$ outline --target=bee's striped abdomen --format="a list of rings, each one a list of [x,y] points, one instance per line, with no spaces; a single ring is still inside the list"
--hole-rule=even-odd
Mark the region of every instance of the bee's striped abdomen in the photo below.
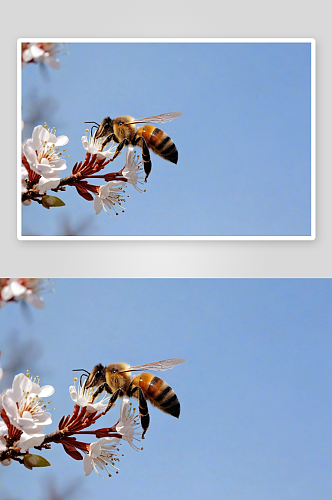
[[[170,414],[178,418],[180,414],[180,403],[173,389],[163,380],[148,373],[143,373],[133,378],[134,385],[139,385],[150,402],[166,413]]]
[[[165,132],[158,128],[151,125],[147,125],[143,127],[140,127],[137,131],[137,135],[143,136],[147,143],[154,153],[171,162],[177,164],[178,158],[178,152],[176,147],[173,141]]]

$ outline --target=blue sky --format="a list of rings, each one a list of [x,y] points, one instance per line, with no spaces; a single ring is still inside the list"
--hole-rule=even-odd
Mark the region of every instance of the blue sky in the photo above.
[[[56,70],[31,64],[23,69],[22,116],[27,125],[24,134],[32,133],[28,121],[32,114],[40,114],[34,125],[47,123],[50,128],[54,126],[58,133],[69,136],[67,176],[75,162],[85,159],[81,139],[85,132],[85,121],[100,121],[106,116],[129,114],[137,118],[173,111],[184,112],[183,116],[161,126],[172,138],[180,152],[177,167],[152,154],[152,172],[146,185],[146,192],[141,194],[132,189],[127,189],[126,213],[117,216],[95,215],[92,203],[78,196],[73,188],[61,195],[67,207],[47,211],[36,204],[23,208],[22,235],[56,236],[65,235],[68,226],[79,235],[98,236],[309,236],[311,232],[310,185],[311,159],[310,136],[310,76],[310,43],[68,43],[67,50],[60,58],[61,68]],[[122,168],[126,157],[122,154],[114,163],[114,171]]]
[[[332,318],[331,307],[332,281],[328,279],[182,279],[104,279],[56,279],[44,294],[45,310],[30,309],[28,316],[17,304],[9,304],[1,310],[1,365],[5,368],[14,351],[26,357],[26,366],[33,375],[40,375],[42,384],[52,384],[56,390],[52,397],[53,421],[49,431],[55,430],[57,421],[73,409],[68,389],[73,379],[73,368],[91,369],[94,364],[124,361],[134,365],[175,357],[187,358],[186,363],[161,374],[175,390],[181,402],[181,414],[178,420],[150,407],[151,422],[142,451],[136,452],[123,444],[119,475],[104,480],[95,475],[84,477],[81,463],[71,459],[56,445],[42,454],[52,462],[52,468],[29,471],[16,464],[1,469],[0,496],[10,500],[30,497],[45,498],[49,482],[57,480],[60,490],[74,480],[76,497],[81,499],[104,496],[153,499],[182,498],[201,499],[209,496],[226,500],[296,500],[329,499],[331,490],[331,343]],[[119,405],[104,418],[111,426],[118,418]]]

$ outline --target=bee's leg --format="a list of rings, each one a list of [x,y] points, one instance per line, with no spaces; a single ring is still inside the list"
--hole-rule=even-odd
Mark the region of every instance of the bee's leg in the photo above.
[[[134,396],[138,398],[139,409],[142,428],[143,429],[142,438],[143,439],[146,432],[149,426],[150,419],[149,415],[147,402],[143,391],[140,386],[135,386],[131,391],[130,396]],[[138,392],[138,395],[135,395],[136,392]]]
[[[111,134],[105,138],[103,142],[102,141],[102,146],[101,150],[103,150],[106,145],[113,140],[116,142],[119,142],[116,139],[116,137],[113,133]]]
[[[129,144],[129,140],[126,138],[122,140],[117,147],[117,148],[112,158],[112,161],[120,154],[123,148]]]
[[[137,145],[141,147],[142,149],[142,157],[144,168],[145,174],[146,174],[145,178],[145,182],[147,182],[147,179],[151,171],[152,165],[151,161],[150,152],[145,139],[141,136],[139,136],[133,141],[133,145]]]
[[[108,405],[105,411],[104,412],[105,415],[114,405],[115,404],[118,397],[122,397],[124,394],[124,393],[123,389],[119,388],[112,395],[112,392],[111,391],[112,396],[111,397],[109,400]]]
[[[105,382],[99,386],[98,387],[92,395],[92,402],[94,402],[98,395],[105,391],[110,394],[113,394],[111,389],[107,383]]]

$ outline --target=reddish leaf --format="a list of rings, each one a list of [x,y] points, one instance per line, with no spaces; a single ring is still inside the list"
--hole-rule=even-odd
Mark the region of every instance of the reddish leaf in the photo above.
[[[78,194],[88,201],[93,201],[94,198],[93,197],[87,190],[78,184],[76,182],[75,186],[77,190]]]
[[[66,453],[74,459],[77,460],[83,460],[83,458],[81,454],[74,448],[76,447],[68,446],[62,443],[64,449]]]

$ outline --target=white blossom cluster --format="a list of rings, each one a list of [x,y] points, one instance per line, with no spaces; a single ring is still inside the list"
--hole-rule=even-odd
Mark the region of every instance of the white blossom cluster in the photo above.
[[[27,453],[31,461],[43,461],[50,465],[43,457],[29,454],[29,448],[42,446],[46,436],[43,429],[52,423],[52,418],[46,407],[50,402],[45,403],[43,398],[49,398],[54,392],[54,388],[50,385],[40,386],[38,378],[33,380],[29,375],[21,373],[15,376],[11,388],[4,391],[0,396],[0,411],[1,415],[0,424],[0,465],[7,466],[12,463],[12,459],[6,457],[4,453],[12,446],[19,450],[22,457]],[[114,464],[119,461],[118,454],[122,439],[128,442],[132,448],[138,451],[139,449],[132,440],[140,441],[143,432],[138,432],[139,418],[131,408],[131,404],[128,397],[124,397],[121,402],[120,417],[114,428],[115,435],[119,435],[122,437],[103,437],[94,442],[85,444],[83,462],[83,470],[86,476],[90,475],[93,469],[100,476],[99,471],[105,471],[110,476],[109,468],[113,467],[116,471],[120,470]],[[103,396],[101,400],[91,403],[92,389],[86,390],[78,384],[69,387],[70,396],[76,407],[86,409],[86,413],[93,416],[107,407],[109,395]],[[3,372],[0,368],[0,380]]]
[[[88,476],[93,470],[99,475],[97,468],[104,470],[110,475],[108,469],[109,464],[115,469],[119,470],[114,463],[119,460],[117,456],[119,450],[117,447],[120,443],[120,438],[105,438],[100,439],[96,442],[90,444],[89,453],[84,456],[83,467],[85,475]],[[140,441],[142,435],[142,431],[137,429],[140,427],[139,418],[132,409],[128,396],[126,396],[122,398],[120,412],[120,418],[116,425],[116,432],[121,435],[123,439],[127,441],[134,450],[139,451],[139,448],[133,442],[133,440]],[[104,410],[107,406],[109,395],[104,396],[101,400],[94,403],[90,403],[92,393],[92,389],[87,390],[82,386],[78,385],[78,389],[74,383],[74,386],[70,386],[69,391],[73,402],[83,408],[87,408],[87,412],[94,412]]]
[[[31,447],[38,446],[43,442],[45,435],[43,431],[44,427],[52,423],[52,418],[50,414],[45,411],[47,406],[44,402],[43,398],[51,396],[54,392],[54,388],[49,385],[41,386],[35,381],[25,374],[21,373],[14,377],[12,388],[4,391],[0,396],[0,411],[4,411],[10,423],[18,432],[15,434],[18,438],[16,446],[22,450],[26,450]],[[9,430],[4,420],[0,420],[0,452],[5,451],[7,447],[6,444],[5,435],[13,434],[13,429]],[[2,465],[9,465],[11,460],[0,461]]]
[[[31,138],[26,140],[22,145],[22,162],[28,165],[31,170],[40,177],[35,188],[44,193],[48,190],[57,188],[61,180],[59,176],[61,172],[67,168],[66,160],[63,159],[59,147],[66,145],[69,140],[67,136],[63,135],[56,137],[54,129],[48,130],[45,126],[39,125],[34,128]],[[137,184],[143,184],[142,167],[141,163],[135,153],[133,146],[129,145],[127,149],[125,166],[119,173],[121,177],[127,180],[112,180],[98,187],[98,194],[95,195],[94,202],[94,209],[96,214],[100,213],[102,209],[110,215],[106,208],[112,209],[116,214],[118,209],[124,210],[122,206],[124,190],[127,184],[132,184],[137,191],[142,192]],[[86,152],[92,155],[96,155],[98,160],[112,158],[115,152],[116,147],[113,142],[107,150],[102,149],[102,140],[94,140],[94,136],[88,136],[86,135],[82,137],[82,144]],[[21,193],[26,193],[29,179],[29,173],[24,164],[21,168]],[[31,200],[26,200],[23,202],[26,206],[31,204]]]
[[[22,146],[22,152],[29,164],[30,169],[41,176],[37,188],[38,189],[45,192],[50,189],[55,188],[59,185],[60,180],[59,175],[61,171],[67,168],[66,162],[61,157],[61,153],[59,153],[59,146],[63,146],[67,144],[69,140],[67,136],[62,135],[58,137],[51,131],[47,130],[44,126],[40,125],[33,129],[32,138],[25,141]],[[22,191],[26,190],[26,178],[28,174],[26,168],[25,171],[21,170]]]

